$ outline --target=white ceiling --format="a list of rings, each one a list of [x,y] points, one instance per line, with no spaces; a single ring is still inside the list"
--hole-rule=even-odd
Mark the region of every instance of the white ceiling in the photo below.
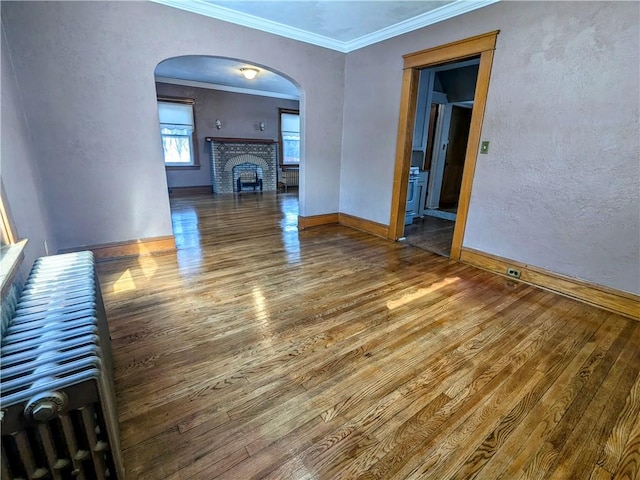
[[[290,38],[346,53],[395,36],[448,19],[499,1],[495,0],[413,0],[409,1],[365,0],[325,0],[317,1],[297,0],[279,1],[275,0],[247,1],[225,0],[150,0],[169,6]],[[264,68],[258,67],[260,72],[254,80],[246,80],[240,74],[239,69],[250,65],[241,61],[211,57],[188,56],[165,60],[156,68],[156,76],[159,81],[286,98],[297,98],[297,89],[291,82]]]
[[[297,88],[293,83],[282,76],[267,69],[238,60],[232,59],[194,55],[171,58],[163,61],[156,68],[155,73],[156,81],[181,85],[274,97],[297,100],[299,96]],[[242,75],[240,69],[247,67],[256,68],[259,72],[253,80],[247,80]]]
[[[383,40],[451,18],[499,1],[495,0],[396,0],[322,0],[318,1],[300,0],[259,0],[247,1],[225,0],[150,0],[158,3],[196,13],[339,51],[346,53]]]

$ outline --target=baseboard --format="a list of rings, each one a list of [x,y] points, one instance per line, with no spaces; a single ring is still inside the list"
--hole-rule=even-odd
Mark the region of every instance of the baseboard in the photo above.
[[[387,239],[388,238],[389,226],[343,213],[333,213],[306,217],[298,216],[298,231],[317,226],[338,223],[345,226],[359,230]]]
[[[640,319],[640,296],[555,273],[540,268],[479,251],[463,247],[460,261],[504,276],[508,278],[513,278],[506,275],[507,268],[514,267],[520,270],[521,274],[519,281],[540,287],[622,315],[636,319]]]
[[[57,253],[66,253],[89,250],[93,252],[96,261],[102,261],[126,257],[136,257],[164,253],[172,252],[176,250],[175,241],[174,236],[162,236],[128,241],[86,246],[67,249],[62,249]]]
[[[388,239],[389,231],[389,226],[351,215],[343,213],[339,213],[339,224],[363,231],[382,238]]]
[[[298,217],[298,230],[304,230],[304,229],[322,225],[330,224],[334,224],[339,222],[339,213],[332,213],[330,214],[326,214],[310,216],[305,217],[301,216]]]
[[[198,186],[176,187],[169,187],[169,193],[170,197],[179,197],[195,195],[212,194],[212,185],[205,185],[203,186]]]
[[[447,220],[456,222],[456,217],[457,215],[455,213],[443,211],[435,209],[426,209],[423,213],[424,215]]]

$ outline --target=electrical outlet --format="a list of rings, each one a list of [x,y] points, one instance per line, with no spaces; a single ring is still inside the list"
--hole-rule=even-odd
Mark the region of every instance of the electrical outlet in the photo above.
[[[520,270],[519,270],[515,268],[511,267],[507,269],[507,275],[512,277],[515,278],[520,278],[521,274]]]
[[[482,141],[481,143],[480,154],[488,154],[489,150],[489,141]]]

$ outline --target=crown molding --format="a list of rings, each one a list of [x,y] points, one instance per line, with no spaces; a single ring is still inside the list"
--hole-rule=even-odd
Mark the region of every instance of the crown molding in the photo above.
[[[155,81],[159,83],[162,83],[193,87],[216,90],[237,93],[261,96],[299,101],[299,96],[282,93],[254,89],[250,89],[225,85],[189,80],[178,79],[166,77],[156,76]]]
[[[475,10],[498,2],[501,0],[457,0],[452,3],[443,6],[423,14],[395,24],[359,38],[345,43],[345,49],[346,53],[413,31]]]
[[[236,24],[337,51],[347,53],[390,38],[467,13],[474,10],[496,3],[501,0],[458,0],[413,18],[398,23],[369,34],[347,42],[335,40],[330,38],[276,22],[236,11],[229,8],[211,4],[201,0],[150,0],[153,2]]]
[[[320,35],[248,14],[240,12],[224,7],[207,3],[201,0],[151,0],[152,2],[161,4],[243,26],[259,30],[292,39],[335,50],[346,53],[344,49],[345,43]]]

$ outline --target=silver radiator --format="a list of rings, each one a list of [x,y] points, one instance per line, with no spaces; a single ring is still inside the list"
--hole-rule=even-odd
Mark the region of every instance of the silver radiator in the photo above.
[[[125,479],[120,447],[109,333],[92,254],[88,251],[40,258],[35,263],[21,293],[8,327],[2,333],[0,403],[2,414],[2,456],[1,479]]]
[[[285,191],[290,187],[299,187],[299,167],[283,167],[282,170],[281,181],[284,185]]]

